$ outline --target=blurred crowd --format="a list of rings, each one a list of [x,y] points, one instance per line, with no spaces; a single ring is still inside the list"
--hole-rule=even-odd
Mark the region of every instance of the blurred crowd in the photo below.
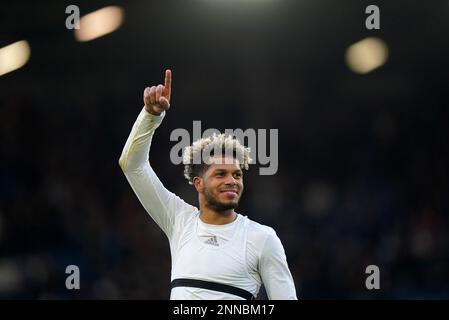
[[[288,260],[300,298],[449,298],[449,251],[447,179],[447,110],[420,113],[418,108],[413,114],[358,115],[367,119],[350,122],[340,133],[333,130],[316,131],[314,137],[301,136],[307,128],[279,128],[279,170],[275,176],[259,176],[257,164],[252,166],[245,176],[245,193],[238,211],[259,222],[273,226],[284,244]],[[0,298],[63,299],[165,299],[169,298],[170,256],[167,239],[140,205],[117,164],[120,153],[134,120],[140,110],[140,104],[126,110],[119,104],[104,102],[107,107],[67,110],[62,107],[48,110],[41,103],[19,97],[11,97],[2,103],[1,116],[0,221]],[[196,193],[182,176],[182,167],[169,163],[169,149],[175,142],[169,142],[171,117],[176,118],[176,105],[156,133],[150,158],[153,166],[166,187],[192,204],[197,205]],[[68,291],[65,286],[67,265],[78,265],[81,275],[81,290]],[[365,285],[367,265],[376,265],[380,268],[381,290],[367,290]]]

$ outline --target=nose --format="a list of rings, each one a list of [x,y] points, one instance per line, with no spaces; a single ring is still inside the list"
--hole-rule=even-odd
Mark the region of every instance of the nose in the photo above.
[[[229,175],[228,175],[226,180],[225,183],[227,185],[234,185],[234,187],[237,183],[236,179],[234,178],[232,174],[231,174]]]

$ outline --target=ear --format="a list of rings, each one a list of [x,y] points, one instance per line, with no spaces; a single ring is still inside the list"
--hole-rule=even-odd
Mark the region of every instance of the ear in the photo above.
[[[197,191],[197,192],[202,193],[204,192],[204,182],[202,178],[197,176],[193,178],[193,184],[195,187]]]

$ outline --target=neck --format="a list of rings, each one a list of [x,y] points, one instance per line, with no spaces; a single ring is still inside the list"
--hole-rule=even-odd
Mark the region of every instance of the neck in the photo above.
[[[209,207],[205,204],[200,204],[200,218],[204,223],[211,224],[222,225],[227,224],[232,222],[236,219],[237,215],[237,213],[232,209],[221,211],[214,210],[214,209]]]

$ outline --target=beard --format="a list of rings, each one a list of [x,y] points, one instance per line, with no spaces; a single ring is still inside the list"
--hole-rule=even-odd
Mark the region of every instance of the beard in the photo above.
[[[237,208],[239,203],[240,197],[233,201],[227,202],[225,203],[220,201],[215,197],[209,193],[207,189],[205,191],[205,199],[208,207],[212,208],[213,209],[218,212],[227,211],[225,210],[233,209]]]

